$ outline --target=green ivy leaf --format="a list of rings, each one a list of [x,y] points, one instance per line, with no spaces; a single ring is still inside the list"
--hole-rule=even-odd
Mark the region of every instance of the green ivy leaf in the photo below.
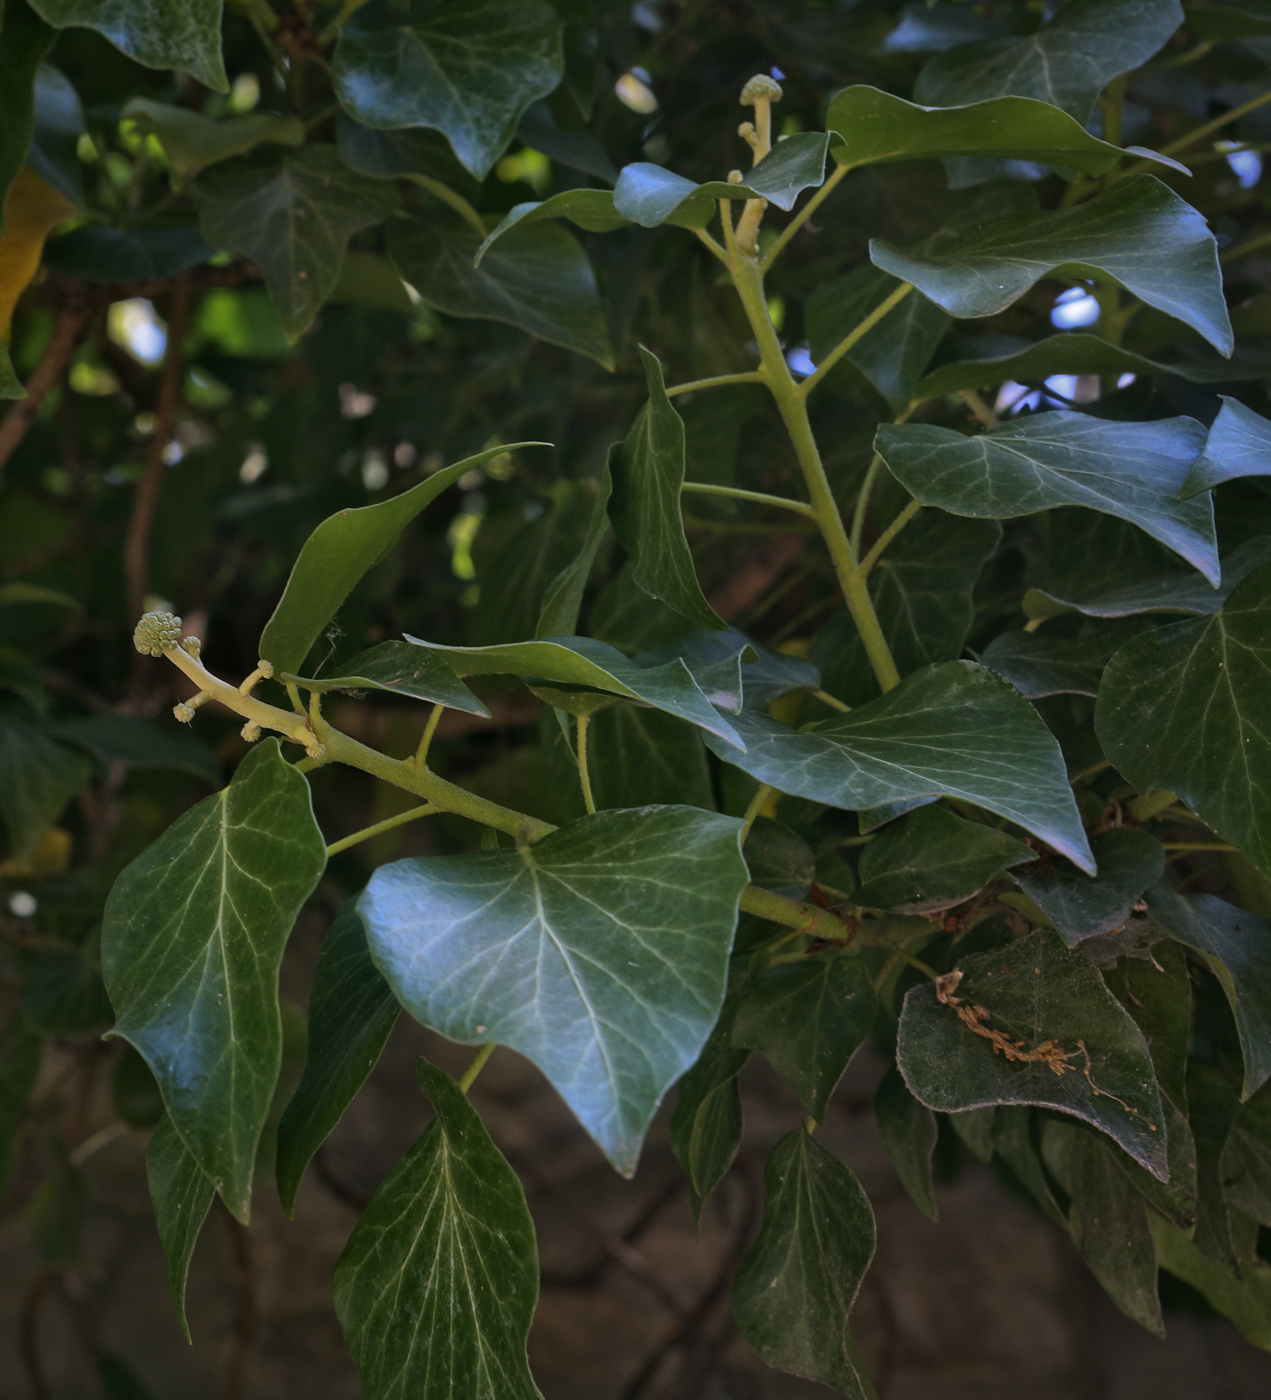
[[[803,838],[789,827],[771,818],[760,816],[754,820],[745,844],[745,856],[752,884],[793,899],[804,899],[816,875],[816,856]]]
[[[474,265],[479,265],[491,246],[514,228],[525,227],[544,220],[565,219],[590,232],[606,232],[629,225],[630,221],[616,211],[612,192],[585,188],[561,191],[540,202],[525,202],[515,205],[487,236],[474,257]]]
[[[1160,1094],[1143,1034],[1114,998],[1084,953],[1068,949],[1057,935],[1044,930],[1000,949],[966,956],[958,965],[964,975],[955,993],[966,1005],[988,1009],[988,1026],[1033,1050],[1050,1040],[1069,1056],[1066,1072],[1057,1074],[1048,1063],[1010,1061],[965,1026],[953,1006],[939,1003],[934,983],[914,988],[906,996],[899,1029],[898,1064],[912,1093],[933,1109],[950,1113],[997,1104],[1026,1104],[1052,1108],[1082,1119],[1108,1135],[1162,1181],[1168,1169]]]
[[[175,1130],[235,1215],[246,1222],[256,1146],[271,1103],[280,1064],[282,1037],[277,988],[278,968],[295,917],[326,867],[325,842],[313,816],[307,780],[282,758],[276,738],[260,742],[241,763],[228,787],[192,807],[122,872],[107,899],[102,930],[102,970],[118,1019],[114,1032],[142,1053],[159,1083]]]
[[[50,24],[58,28],[81,26],[96,30],[126,55],[149,68],[185,70],[215,92],[229,92],[221,51],[222,0],[98,0],[33,0],[33,7]]]
[[[173,184],[177,189],[203,168],[246,153],[260,143],[275,143],[293,147],[302,145],[305,137],[305,126],[298,118],[256,113],[214,121],[190,109],[136,96],[124,105],[120,119],[131,119],[141,132],[155,135],[163,149],[175,177]]]
[[[719,1012],[739,895],[748,878],[738,845],[741,822],[687,807],[653,807],[585,816],[525,849],[399,861],[378,869],[359,902],[373,957],[403,1006],[419,1021],[464,1044],[490,1041],[510,1045],[538,1065],[618,1169],[628,1175],[634,1169],[644,1132],[666,1089],[694,1062]],[[503,971],[496,980],[488,972],[495,961]]]
[[[1152,1223],[1160,1266],[1194,1287],[1218,1313],[1229,1318],[1246,1341],[1265,1350],[1271,1350],[1271,1267],[1260,1261],[1242,1261],[1242,1278],[1238,1279],[1225,1267],[1205,1255],[1182,1229],[1162,1218],[1154,1217]]]
[[[1189,1232],[1194,1231],[1197,1223],[1198,1179],[1196,1144],[1187,1118],[1170,1100],[1164,1099],[1169,1181],[1162,1182],[1123,1153],[1113,1154],[1116,1164],[1151,1208],[1161,1216]]]
[[[1006,679],[1030,700],[1056,694],[1078,694],[1096,697],[1107,662],[1128,641],[1153,624],[1148,620],[1135,618],[1118,625],[1114,623],[1084,635],[1066,636],[1024,631],[1003,632],[993,639],[980,655],[980,661]]]
[[[187,1340],[192,1340],[186,1314],[185,1299],[189,1268],[195,1246],[214,1197],[215,1188],[182,1140],[169,1115],[165,1113],[156,1126],[146,1152],[147,1180],[164,1255],[169,1288],[182,1330]]]
[[[377,1062],[402,1009],[372,961],[364,927],[352,900],[343,906],[327,933],[320,952],[310,993],[308,1051],[302,1078],[278,1125],[276,1172],[282,1206],[291,1216],[299,1186],[309,1160],[330,1134]]]
[[[884,1147],[901,1183],[920,1210],[933,1221],[939,1219],[935,1196],[932,1160],[938,1136],[938,1129],[934,1114],[910,1094],[899,1071],[893,1067],[886,1072],[879,1084],[874,1101],[875,1117]]]
[[[39,1075],[42,1055],[42,1036],[18,1014],[9,1015],[0,1046],[0,1195],[6,1190],[11,1174],[15,1153],[27,1120],[28,1102]]]
[[[912,0],[902,10],[900,21],[879,46],[882,53],[913,53],[942,52],[957,45],[993,35],[996,28],[990,20],[973,9],[954,4],[929,4],[924,0]]]
[[[611,186],[616,182],[618,173],[601,143],[584,126],[559,124],[548,100],[543,100],[531,105],[520,121],[517,135],[524,144],[569,169],[593,176]],[[565,42],[567,71],[564,86],[571,89],[570,62],[570,30],[582,30],[582,65],[590,87],[594,87],[595,59],[594,29],[595,17],[590,0],[576,0],[572,7],[578,21],[571,24],[567,8],[556,7],[567,18]],[[591,117],[588,110],[581,113],[585,119]]]
[[[68,802],[87,783],[91,770],[86,758],[52,739],[43,729],[7,713],[0,713],[0,808],[13,858],[22,863],[31,855],[45,831],[56,820]]]
[[[1068,1221],[1056,1202],[1035,1140],[1034,1125],[1039,1116],[1032,1108],[1002,1105],[994,1110],[991,1138],[994,1154],[1009,1167],[1018,1181],[1029,1193],[1045,1217],[1065,1229]],[[1149,1174],[1143,1173],[1153,1183],[1157,1180]]]
[[[368,649],[339,667],[342,674],[333,677],[303,678],[284,672],[281,679],[298,681],[306,690],[321,693],[337,690],[371,689],[409,696],[473,714],[488,716],[489,710],[459,679],[448,665],[432,652],[402,641],[389,641]]]
[[[1187,1108],[1186,1067],[1192,1040],[1192,988],[1184,949],[1176,942],[1163,940],[1152,945],[1151,956],[1125,956],[1104,974],[1106,983],[1139,1026],[1149,1047],[1158,1082],[1164,1095],[1184,1114]]]
[[[428,223],[400,220],[390,229],[389,253],[402,276],[430,306],[446,314],[464,318],[494,320],[513,325],[538,338],[589,357],[612,371],[614,365],[607,325],[593,269],[583,249],[572,235],[552,222],[516,228],[485,254],[478,268],[474,262],[483,245],[482,236],[464,224],[434,218]]]
[[[1193,1240],[1203,1252],[1238,1274],[1240,1266],[1234,1241],[1234,1225],[1221,1185],[1221,1157],[1240,1104],[1240,1074],[1227,1060],[1209,1061],[1194,1057],[1189,1062],[1187,1072],[1189,1119],[1195,1143],[1197,1192]]]
[[[35,105],[35,128],[27,158],[33,170],[75,205],[82,206],[85,200],[78,143],[87,130],[83,107],[73,85],[58,69],[43,63],[36,72],[34,91]]]
[[[1067,1224],[1075,1244],[1093,1274],[1121,1311],[1158,1337],[1165,1335],[1157,1289],[1157,1255],[1147,1206],[1113,1160],[1114,1150],[1096,1135],[1075,1123],[1053,1120],[1043,1125],[1042,1146],[1045,1163],[1070,1199]]]
[[[749,983],[741,994],[732,1033],[733,1045],[762,1053],[792,1087],[806,1111],[819,1122],[824,1120],[828,1100],[849,1062],[871,1031],[877,1008],[870,972],[859,959],[833,951],[770,966]]]
[[[1213,618],[1172,624],[1132,641],[1115,656],[1105,672],[1095,711],[1096,731],[1109,759],[1142,792],[1164,787],[1173,791],[1217,833],[1238,846],[1266,874],[1271,874],[1271,642],[1271,565],[1262,565],[1240,584]]]
[[[43,22],[24,0],[7,0],[3,14],[3,43],[0,47],[0,239],[5,235],[4,208],[10,185],[27,159],[35,129],[35,83],[37,70],[56,36],[55,31]],[[5,392],[4,374],[0,369],[0,397],[22,397],[21,393]]]
[[[906,160],[965,156],[1018,159],[1066,167],[1091,175],[1104,174],[1121,156],[1121,150],[1089,134],[1078,120],[1045,101],[1034,100],[1034,96],[996,96],[980,102],[981,90],[966,93],[961,101],[931,100],[928,106],[917,105],[870,86],[860,85],[841,90],[831,99],[826,125],[844,141],[833,150],[836,161],[853,167]],[[917,93],[921,101],[929,102],[928,95]]]
[[[829,1385],[851,1400],[873,1400],[874,1393],[848,1325],[848,1316],[875,1249],[874,1217],[864,1191],[851,1171],[800,1127],[780,1140],[769,1155],[764,1178],[764,1218],[760,1233],[740,1266],[733,1289],[733,1312],[743,1338],[769,1365]]]
[[[481,1119],[453,1080],[421,1058],[416,1069],[420,1088],[432,1103],[437,1116],[375,1194],[336,1264],[332,1287],[336,1312],[369,1400],[538,1400],[542,1400],[530,1373],[525,1347],[538,1293],[537,1251],[533,1225],[519,1180],[490,1137]]]
[[[464,166],[478,179],[484,179],[512,139],[525,109],[557,88],[563,72],[562,27],[554,7],[540,0],[416,0],[401,11],[387,5],[364,9],[342,28],[333,61],[333,82],[343,109],[365,126],[381,129],[424,127],[441,131]]]
[[[430,502],[467,472],[493,457],[518,448],[541,444],[520,443],[490,448],[438,472],[401,494],[367,507],[342,510],[324,520],[307,539],[292,570],[282,596],[264,630],[259,643],[260,655],[280,672],[298,673],[309,651],[362,576],[389,553],[404,527]]]
[[[1223,987],[1234,1015],[1245,1062],[1243,1097],[1247,1099],[1271,1078],[1271,919],[1250,912],[1211,895],[1183,895],[1162,880],[1147,892],[1148,911],[1152,919],[1174,939],[1201,953]]]
[[[213,254],[197,225],[145,226],[124,230],[97,224],[85,224],[45,243],[44,263],[51,268],[90,281],[101,282],[164,279],[205,263]]]
[[[1271,422],[1246,407],[1236,399],[1223,395],[1221,410],[1211,427],[1204,450],[1193,466],[1180,491],[1180,496],[1185,499],[1232,479],[1256,476],[1271,476]]]
[[[1178,0],[1070,0],[1034,34],[987,39],[958,46],[931,59],[918,76],[914,93],[919,101],[944,108],[982,97],[1004,94],[1040,99],[1087,123],[1100,93],[1113,78],[1142,66],[1162,47],[1185,19]],[[1071,166],[1071,159],[1055,162]]]
[[[965,230],[928,251],[917,245],[904,251],[880,239],[871,240],[870,255],[875,265],[908,282],[955,317],[980,317],[998,314],[1040,280],[1053,274],[1115,282],[1146,303],[1194,328],[1226,357],[1233,350],[1233,335],[1223,295],[1215,239],[1203,217],[1155,177],[1139,174],[1116,182],[1095,198],[1070,209],[1008,215]]]
[[[549,583],[542,597],[535,633],[537,637],[574,635],[577,631],[579,615],[586,588],[595,560],[608,529],[608,507],[612,491],[612,471],[607,459],[597,485],[596,495],[582,545],[575,557]],[[610,448],[610,458],[619,449],[615,446]]]
[[[357,232],[387,218],[398,205],[394,187],[347,169],[334,145],[315,145],[223,162],[204,172],[192,185],[204,237],[214,247],[240,253],[254,260],[260,267],[290,343],[298,339],[337,284],[348,241]]]
[[[896,413],[906,408],[935,350],[953,322],[945,311],[920,294],[906,297],[847,352],[846,357],[872,383]],[[811,358],[818,363],[853,329],[898,289],[900,282],[866,261],[845,275],[821,284],[806,302],[805,321]]]
[[[402,128],[391,130],[375,130],[354,121],[342,111],[337,117],[337,139],[341,156],[352,170],[381,179],[424,177],[424,188],[431,188],[427,181],[438,182],[469,200],[476,198],[481,185],[455,157],[447,140],[438,132],[423,128]]]
[[[1093,874],[1094,865],[1057,744],[1032,706],[992,672],[968,662],[947,662],[917,671],[883,697],[807,732],[795,732],[768,715],[745,710],[733,722],[747,748],[743,754],[726,748],[710,734],[705,741],[717,756],[782,792],[854,811],[920,797],[957,796],[1016,822]]]
[[[135,716],[104,713],[92,716],[56,722],[49,731],[59,739],[84,750],[105,763],[121,763],[131,768],[164,768],[187,772],[216,784],[221,783],[222,763],[211,749],[188,733],[167,731],[152,721]]]
[[[1147,888],[1162,877],[1164,870],[1164,852],[1158,839],[1138,828],[1105,831],[1091,837],[1091,848],[1098,866],[1098,876],[1088,875],[1061,861],[1042,862],[1037,868],[1014,874],[1021,888],[1071,947],[1087,938],[1112,932],[1123,926]]]
[[[604,809],[681,803],[713,811],[716,806],[707,754],[696,727],[659,710],[618,702],[593,715],[588,733],[592,790],[597,807]]]
[[[853,900],[860,905],[913,914],[933,914],[972,898],[1000,871],[1037,859],[1036,854],[1020,841],[989,826],[966,820],[938,806],[926,806],[890,824],[862,850],[858,871],[861,884]]]
[[[1262,1225],[1271,1227],[1271,1089],[1265,1087],[1238,1108],[1221,1157],[1222,1186],[1225,1197],[1231,1204]]]
[[[765,707],[772,700],[799,689],[815,689],[821,685],[819,669],[810,662],[772,650],[754,641],[735,627],[724,630],[694,629],[676,640],[642,651],[636,659],[643,665],[659,665],[680,656],[715,703],[735,713],[744,705],[756,709]],[[723,693],[733,685],[732,669],[740,661],[736,674],[741,693],[741,698]],[[707,688],[712,681],[718,689]]]
[[[971,438],[949,429],[926,424],[882,425],[874,444],[896,478],[919,500],[960,515],[1004,519],[1064,505],[1079,505],[1132,522],[1181,556],[1217,585],[1220,575],[1212,509],[1204,509],[1209,497],[1180,503],[1178,489],[1205,443],[1204,427],[1188,417],[1146,423],[1119,423],[1063,411],[1026,416]]]

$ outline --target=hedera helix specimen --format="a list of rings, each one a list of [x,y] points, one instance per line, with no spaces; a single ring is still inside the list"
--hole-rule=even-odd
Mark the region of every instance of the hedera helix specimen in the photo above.
[[[481,828],[481,848],[439,834],[436,853],[382,864],[332,923],[315,976],[305,1074],[279,1125],[277,1184],[291,1210],[307,1166],[371,1072],[400,1012],[476,1051],[461,1083],[423,1062],[417,1077],[436,1117],[372,1200],[335,1271],[335,1305],[369,1397],[535,1396],[525,1344],[536,1296],[536,1245],[523,1189],[465,1094],[496,1044],[534,1061],[618,1172],[634,1171],[651,1118],[678,1083],[671,1137],[699,1211],[732,1162],[743,1132],[738,1078],[750,1053],[763,1054],[792,1086],[792,1121],[767,1162],[762,1230],[736,1275],[737,1326],[761,1357],[855,1397],[873,1393],[848,1315],[875,1248],[866,1193],[817,1135],[839,1079],[881,1017],[891,1031],[878,1118],[900,1179],[928,1215],[939,1210],[931,1163],[941,1113],[982,1156],[999,1155],[1128,1314],[1157,1329],[1156,1264],[1181,1272],[1257,1341],[1271,1336],[1263,1263],[1248,1224],[1265,1220],[1271,963],[1265,950],[1271,741],[1271,569],[1264,484],[1271,424],[1242,401],[1215,238],[1152,152],[1120,145],[1120,82],[1180,20],[1175,6],[1072,1],[1037,31],[1050,77],[1004,78],[998,48],[934,60],[923,94],[976,92],[977,62],[992,79],[982,100],[927,107],[861,84],[830,99],[824,130],[773,135],[781,83],[761,73],[741,91],[751,169],[695,181],[651,160],[628,163],[611,189],[575,188],[509,209],[481,203],[481,182],[524,120],[547,147],[559,112],[529,107],[569,80],[569,36],[551,5],[487,3],[403,11],[346,4],[312,42],[331,49],[339,120],[307,111],[245,153],[246,130],[199,132],[200,160],[177,151],[192,129],[148,99],[146,112],[210,243],[257,260],[289,341],[304,334],[327,296],[368,264],[442,315],[499,321],[639,379],[643,400],[591,488],[570,480],[506,571],[530,624],[509,624],[483,594],[482,638],[383,637],[328,667],[321,641],[422,512],[493,461],[529,470],[547,444],[498,441],[369,506],[336,511],[303,544],[244,680],[229,680],[170,612],[137,622],[136,650],[172,663],[195,689],[174,711],[188,725],[209,702],[240,717],[249,751],[228,784],[192,807],[120,874],[105,910],[101,962],[116,1029],[148,1063],[164,1106],[148,1164],[174,1297],[182,1316],[189,1258],[214,1192],[244,1222],[282,1054],[277,972],[293,922],[331,860],[405,822],[445,814]],[[737,369],[689,380],[673,343],[616,351],[588,253],[564,222],[597,236],[651,230],[669,258],[699,259],[732,290]],[[944,225],[910,241],[873,236],[868,262],[832,266],[804,296],[813,365],[784,336],[776,278],[855,172],[942,159],[960,192]],[[703,502],[797,530],[825,626],[788,656],[733,628],[691,512]],[[560,799],[548,821],[447,778],[432,750],[443,712],[486,713],[486,676],[512,676],[541,701]],[[85,739],[0,713],[1,810],[15,849],[28,854],[79,781]],[[1170,375],[1230,390],[1211,421],[1125,396],[1106,413],[1061,390],[1011,420],[978,391],[1004,383],[1005,366],[1027,378]],[[43,0],[28,26],[92,25],[141,63],[176,64],[221,85],[213,5],[192,5],[189,37],[124,11]],[[945,337],[1035,298],[1054,281],[1093,291],[1099,332],[972,346]],[[314,814],[307,775],[339,764],[418,799],[394,816],[328,844]],[[417,752],[396,758],[333,723],[329,695],[352,690],[431,704]],[[751,490],[711,460],[730,419],[781,429],[787,480]],[[862,381],[879,389],[891,417],[848,471],[825,400]],[[1103,139],[1091,136],[1078,37],[1102,33]],[[1151,338],[1165,320],[1210,344],[1172,363]],[[1193,996],[1230,1018],[1192,1052]],[[1051,168],[1049,184],[997,179],[1007,160]],[[1251,524],[1234,533],[1214,497],[1234,486]],[[599,599],[589,586],[610,564],[610,528],[627,563]],[[574,169],[607,169],[572,127]],[[34,1077],[24,1049],[3,1087]],[[1173,862],[1202,854],[1183,888]]]

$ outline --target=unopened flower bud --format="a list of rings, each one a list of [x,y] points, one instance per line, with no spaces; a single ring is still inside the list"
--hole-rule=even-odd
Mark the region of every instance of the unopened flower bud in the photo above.
[[[729,172],[727,178],[727,183],[735,185],[740,185],[743,181],[742,171],[734,169]]]
[[[249,720],[243,726],[241,732],[241,737],[246,741],[250,743],[260,739],[262,732],[260,725],[254,721]]]
[[[740,124],[738,128],[738,135],[752,147],[757,147],[759,139],[754,126],[752,122],[747,121]]]
[[[194,717],[195,711],[191,706],[185,703],[178,703],[173,709],[174,717],[180,722],[186,724],[191,723]]]
[[[180,644],[183,650],[192,657],[196,659],[200,658],[201,648],[201,642],[199,638],[194,636],[190,636],[183,639]]]
[[[166,651],[174,648],[180,643],[182,621],[180,617],[164,612],[151,612],[144,615],[135,626],[133,639],[136,650],[143,655],[160,656]]]
[[[752,105],[761,100],[766,99],[773,102],[779,102],[783,96],[783,91],[779,84],[767,74],[757,74],[748,81],[742,90],[740,101],[743,106]]]

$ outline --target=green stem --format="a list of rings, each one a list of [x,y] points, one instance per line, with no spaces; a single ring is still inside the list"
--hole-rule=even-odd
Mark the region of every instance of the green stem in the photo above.
[[[976,390],[972,389],[958,390],[958,395],[966,404],[978,422],[985,428],[990,430],[999,426],[1000,420],[998,416],[984,401]]]
[[[1163,849],[1168,852],[1179,854],[1195,852],[1217,852],[1230,853],[1237,852],[1239,848],[1231,844],[1220,842],[1195,842],[1191,843],[1162,843]]]
[[[344,0],[339,11],[318,36],[318,42],[323,45],[328,43],[335,38],[341,28],[353,15],[367,4],[370,0]]]
[[[1163,147],[1160,154],[1172,156],[1205,139],[1219,130],[1271,101],[1271,87],[1261,94],[1206,123]],[[1132,173],[1152,167],[1153,162],[1145,161],[1133,168]]]
[[[588,762],[588,747],[587,743],[590,715],[581,714],[576,717],[576,737],[577,765],[585,809],[589,815],[595,814],[596,809],[590,781]]]
[[[860,490],[854,507],[850,539],[850,544],[854,554],[859,558],[869,502],[877,479],[884,464],[880,455],[875,451]]]
[[[748,806],[744,815],[741,837],[741,845],[745,845],[755,821],[775,790],[768,785],[761,783]]]
[[[445,708],[443,704],[437,703],[432,708],[419,744],[413,760],[415,766],[421,770],[425,768],[429,751],[442,714]]]
[[[825,356],[812,374],[806,378],[799,387],[799,391],[805,399],[840,359],[896,307],[914,289],[912,284],[903,283],[872,311]]]
[[[349,848],[395,828],[436,812],[438,809],[430,803],[425,804],[379,822],[328,845],[326,851],[328,858]]]
[[[458,1082],[460,1090],[466,1094],[489,1059],[496,1048],[495,1044],[486,1044],[479,1049]]]
[[[895,537],[917,514],[923,506],[918,500],[912,500],[880,535],[868,553],[858,565],[857,572],[862,578],[866,577],[875,565],[885,550]]]
[[[843,702],[836,697],[821,689],[816,689],[811,692],[812,697],[831,708],[841,713],[850,713],[852,707]]]
[[[765,376],[762,370],[757,370],[721,375],[684,383],[666,388],[667,397],[671,397],[704,389],[742,383],[763,383]]]
[[[811,506],[806,503],[791,499],[743,489],[689,481],[684,481],[682,485],[682,490],[701,494],[712,495],[748,501],[759,504],[796,512],[812,519],[816,518],[815,512]]]
[[[798,901],[749,884],[743,891],[740,900],[740,909],[777,924],[810,934],[829,942],[851,943],[855,935],[836,914],[803,901]]]
[[[798,231],[853,167],[844,163],[833,171],[820,188],[785,227],[759,263],[760,272],[765,273]]]
[[[430,176],[411,173],[406,177],[426,190],[461,216],[483,240],[489,231],[481,217],[469,201],[445,183]]]

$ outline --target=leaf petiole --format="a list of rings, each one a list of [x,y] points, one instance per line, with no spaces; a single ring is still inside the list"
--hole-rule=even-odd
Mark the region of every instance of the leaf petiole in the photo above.
[[[439,809],[431,803],[425,803],[420,806],[386,819],[329,844],[326,848],[328,858],[383,833],[428,815],[436,813]]]

